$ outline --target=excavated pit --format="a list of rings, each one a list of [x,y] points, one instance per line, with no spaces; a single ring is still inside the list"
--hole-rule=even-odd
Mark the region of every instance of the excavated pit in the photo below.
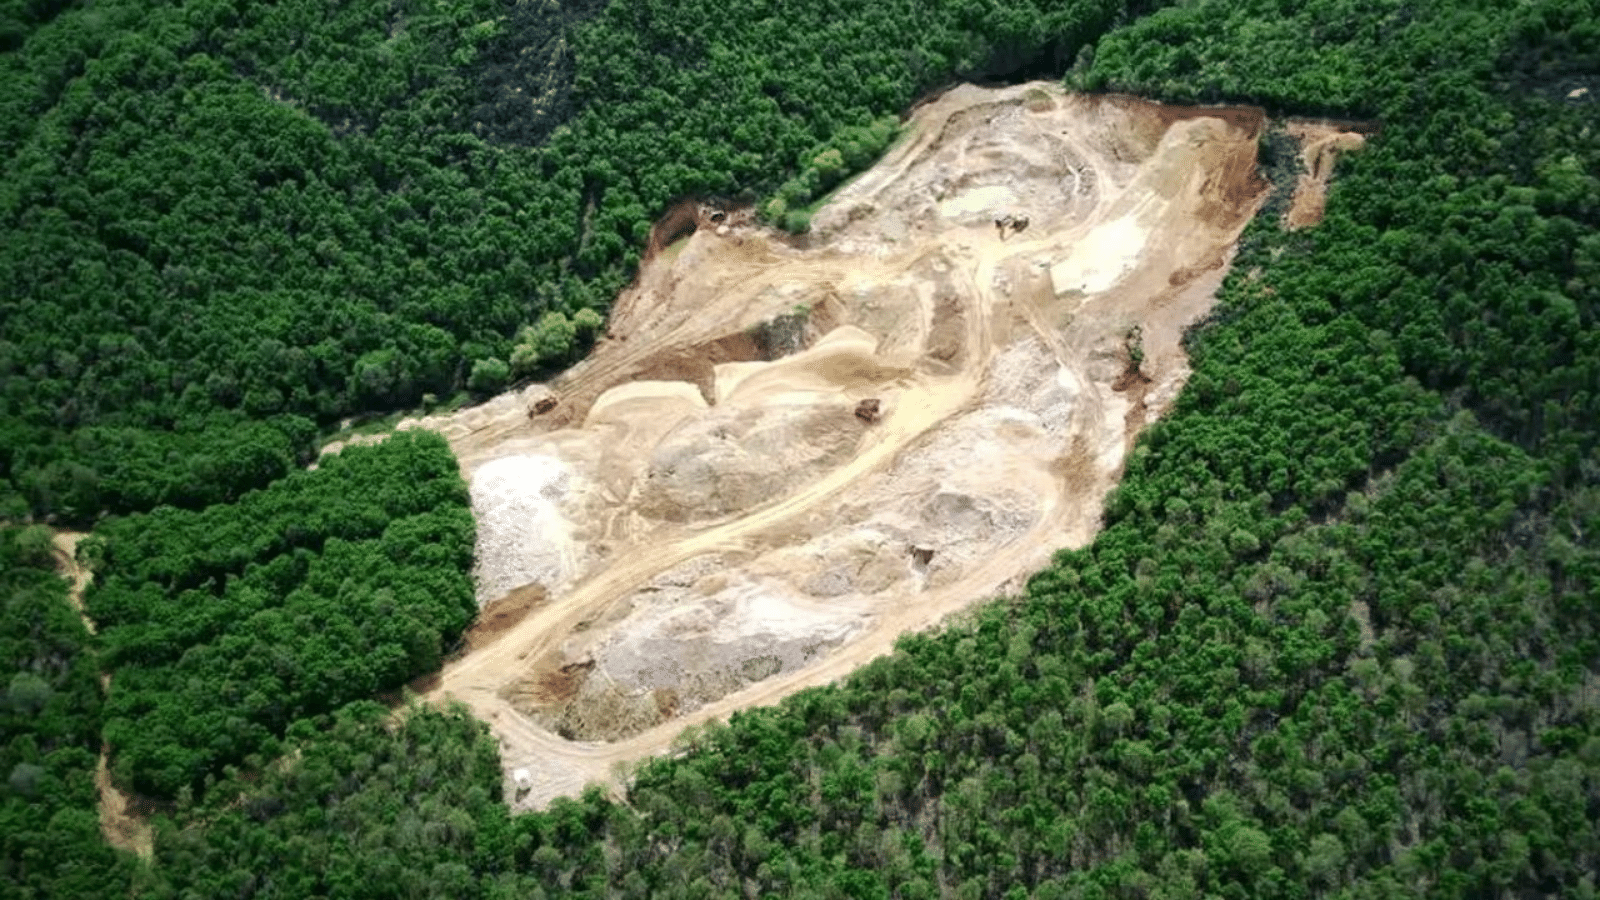
[[[1076,97],[1044,83],[989,90],[964,85],[917,109],[898,147],[817,210],[804,242],[761,229],[743,212],[684,206],[665,219],[637,282],[615,303],[605,341],[563,377],[455,414],[405,422],[449,437],[471,484],[479,527],[478,594],[491,616],[503,597],[548,596],[444,671],[431,696],[466,701],[499,735],[514,804],[532,808],[612,775],[611,766],[664,750],[682,727],[835,679],[890,648],[896,636],[1017,586],[1059,549],[1088,543],[1130,443],[1173,399],[1188,373],[1180,335],[1209,308],[1238,236],[1265,198],[1254,157],[1264,115],[1251,108],[1177,108],[1121,97]],[[527,409],[549,395],[560,402],[531,419]],[[1028,222],[1024,230],[995,227],[1004,215]]]

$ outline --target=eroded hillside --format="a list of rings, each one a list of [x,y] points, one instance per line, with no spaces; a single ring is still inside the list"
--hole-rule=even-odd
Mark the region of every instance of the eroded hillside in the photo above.
[[[496,729],[516,804],[533,807],[610,775],[612,764],[660,751],[682,727],[834,679],[890,648],[895,637],[1018,584],[1060,548],[1086,544],[1132,439],[1171,402],[1188,374],[1179,337],[1210,305],[1235,241],[1265,194],[1254,163],[1262,116],[1256,109],[1173,108],[1122,97],[1082,97],[1039,83],[996,90],[960,87],[917,109],[903,143],[819,210],[805,239],[785,239],[734,213],[689,208],[662,228],[692,235],[651,255],[634,288],[617,301],[606,341],[562,379],[450,416],[405,422],[448,436],[472,484],[479,531],[477,583],[491,629],[441,675],[430,696],[462,699]]]

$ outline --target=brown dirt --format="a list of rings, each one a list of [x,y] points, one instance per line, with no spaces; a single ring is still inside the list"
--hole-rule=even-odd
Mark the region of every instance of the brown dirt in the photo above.
[[[112,846],[134,853],[146,860],[153,858],[153,829],[148,819],[154,805],[137,796],[125,793],[115,786],[111,779],[108,762],[111,747],[107,744],[102,746],[96,768],[95,783],[99,796],[99,813],[102,835]],[[69,599],[90,632],[96,633],[96,626],[85,610],[83,595],[94,574],[79,563],[76,556],[77,545],[86,534],[59,530],[53,535],[54,551],[58,571],[71,585]],[[102,692],[110,692],[111,676],[102,674],[101,679]]]
[[[672,205],[652,227],[643,259],[646,264],[652,261],[670,245],[693,234],[708,217],[699,201],[688,199]]]
[[[1142,372],[1141,366],[1129,356],[1125,361],[1122,372],[1111,384],[1111,389],[1118,392],[1143,391],[1150,385],[1152,380]]]
[[[1166,107],[1125,97],[1078,97],[1042,83],[994,90],[959,86],[916,108],[908,138],[816,213],[808,241],[794,243],[734,217],[709,229],[681,208],[658,228],[657,252],[614,306],[607,340],[561,378],[459,413],[400,424],[437,430],[450,440],[475,491],[493,491],[479,523],[481,584],[544,584],[551,599],[444,669],[432,697],[463,700],[495,729],[518,806],[537,806],[613,776],[613,766],[666,750],[682,728],[836,679],[892,647],[895,638],[1019,585],[1059,549],[1088,543],[1132,437],[1176,396],[1188,373],[1180,335],[1208,309],[1238,235],[1265,197],[1254,160],[1261,110]],[[811,310],[798,340],[791,326],[783,355],[756,337],[802,308]],[[1131,374],[1121,343],[1134,325],[1141,327],[1145,361]],[[1003,213],[1028,218],[1029,229],[999,240],[992,221]],[[552,389],[562,403],[530,422],[528,403]],[[880,419],[869,425],[853,415],[862,400],[880,399]]]
[[[1139,434],[1150,418],[1148,399],[1152,379],[1144,373],[1139,365],[1134,363],[1131,358],[1128,359],[1123,371],[1111,385],[1112,390],[1126,395],[1129,405],[1124,417],[1124,430],[1126,449],[1131,450]]]
[[[1358,151],[1364,147],[1367,136],[1377,132],[1376,123],[1317,119],[1313,120],[1291,120],[1286,125],[1286,132],[1300,144],[1304,171],[1299,177],[1289,208],[1284,216],[1283,227],[1289,231],[1318,225],[1324,217],[1327,193],[1338,158],[1344,154]]]
[[[53,554],[58,574],[69,582],[69,602],[78,613],[87,630],[92,634],[97,633],[97,625],[87,614],[83,595],[94,574],[78,562],[76,554],[77,545],[87,535],[83,533],[56,530],[53,534]]]
[[[583,685],[594,665],[593,659],[551,667],[514,684],[506,692],[508,698],[527,708],[560,708],[574,699]]]
[[[132,853],[147,861],[154,857],[154,834],[150,819],[157,811],[157,804],[137,795],[123,792],[113,784],[109,770],[109,745],[102,748],[97,764],[95,784],[100,796],[99,811],[102,835],[110,845]]]
[[[529,584],[512,592],[484,608],[478,618],[463,636],[465,650],[470,653],[488,646],[518,624],[533,610],[543,605],[549,596],[546,588],[539,584]]]
[[[629,381],[682,381],[692,383],[697,387],[708,404],[714,404],[715,366],[722,363],[760,361],[768,358],[764,348],[760,345],[755,336],[747,332],[739,332],[694,346],[669,348],[643,360],[630,373],[620,376],[618,383]],[[594,396],[579,399],[586,407],[605,390],[596,385]]]
[[[670,689],[658,689],[652,693],[661,721],[668,721],[678,713],[679,703],[677,693]]]

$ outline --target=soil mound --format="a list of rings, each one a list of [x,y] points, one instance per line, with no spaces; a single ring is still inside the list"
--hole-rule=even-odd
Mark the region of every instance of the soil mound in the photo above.
[[[518,456],[503,457],[486,464],[474,474],[471,484],[472,506],[477,525],[475,582],[480,606],[534,583],[549,591],[563,585],[574,571],[570,529],[561,511],[560,503],[570,492],[572,475],[559,459],[548,456]]]
[[[1331,183],[1337,161],[1342,155],[1363,150],[1368,135],[1375,133],[1376,125],[1371,123],[1324,120],[1294,120],[1287,123],[1286,131],[1300,146],[1301,172],[1282,223],[1286,229],[1297,230],[1321,223],[1325,212],[1327,192]]]
[[[814,478],[851,457],[861,438],[862,426],[848,404],[826,399],[811,403],[797,402],[756,408],[723,407],[686,421],[663,438],[651,455],[637,509],[646,517],[679,522],[720,517],[749,510]]]

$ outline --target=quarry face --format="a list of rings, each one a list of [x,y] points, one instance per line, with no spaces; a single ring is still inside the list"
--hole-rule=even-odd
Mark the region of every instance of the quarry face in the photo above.
[[[959,86],[914,111],[904,139],[876,166],[839,190],[814,216],[811,233],[795,239],[756,225],[747,213],[691,203],[663,221],[636,285],[616,301],[605,341],[565,376],[460,413],[403,423],[438,430],[451,440],[471,484],[478,525],[478,599],[490,610],[537,587],[540,603],[444,670],[431,696],[466,701],[498,734],[515,804],[534,807],[612,776],[612,765],[662,750],[683,727],[835,679],[890,648],[896,636],[1019,586],[1059,549],[1088,543],[1134,436],[1169,405],[1188,373],[1179,338],[1209,308],[1237,238],[1266,193],[1255,168],[1259,110],[1168,107],[1122,97],[1075,97],[1043,83],[992,90]]]

